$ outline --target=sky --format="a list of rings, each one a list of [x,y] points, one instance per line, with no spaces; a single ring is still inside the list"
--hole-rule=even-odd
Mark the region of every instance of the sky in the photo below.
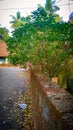
[[[5,27],[9,29],[10,29],[10,25],[11,26],[9,22],[13,19],[9,16],[11,15],[16,16],[16,12],[19,11],[21,12],[21,16],[26,16],[32,12],[32,11],[37,9],[39,3],[40,4],[43,6],[45,6],[46,0],[0,0],[0,23],[1,27]],[[73,0],[56,0],[56,4],[60,7],[60,9],[57,13],[61,16],[59,17],[62,17],[64,21],[68,21],[69,19],[69,15],[72,11],[73,13]]]
[[[60,9],[57,13],[62,17],[64,21],[68,21],[69,20],[69,16],[73,11],[73,0],[56,0],[57,2],[56,1],[57,7],[58,5]]]

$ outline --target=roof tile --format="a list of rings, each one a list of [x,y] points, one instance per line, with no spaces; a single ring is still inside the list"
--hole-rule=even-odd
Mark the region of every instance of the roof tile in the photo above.
[[[0,41],[0,57],[7,57],[9,53],[7,50],[7,44],[2,41]]]

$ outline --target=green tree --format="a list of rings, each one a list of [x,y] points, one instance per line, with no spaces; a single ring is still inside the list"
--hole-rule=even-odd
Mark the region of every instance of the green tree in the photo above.
[[[71,55],[73,55],[73,23],[70,23],[69,26],[69,34],[70,38],[69,36],[69,42],[68,47],[70,50]]]
[[[58,8],[55,4],[56,1],[54,0],[46,0],[46,4],[45,5],[46,11],[47,11],[49,15],[53,15],[58,9],[59,11],[59,6]]]
[[[19,11],[16,13],[16,16],[10,15],[12,17],[12,21],[10,21],[10,24],[13,24],[10,26],[14,29],[24,25],[25,24],[25,20],[23,16],[22,18],[21,15]]]
[[[24,18],[22,19],[25,19],[25,24],[23,25],[20,24],[19,26],[14,28],[13,34],[12,37],[9,38],[8,43],[9,48],[10,52],[10,58],[13,64],[23,64],[27,62],[25,61],[30,61],[35,65],[36,69],[40,69],[43,73],[47,74],[51,77],[53,76],[57,76],[59,72],[63,66],[66,60],[69,56],[71,53],[70,38],[70,27],[69,23],[66,23],[61,20],[59,16],[60,15],[55,14],[55,10],[54,7],[50,5],[49,4],[50,8],[49,7],[48,9],[50,13],[48,13],[47,9],[40,6],[36,9],[38,10],[33,11],[31,15]],[[72,33],[71,31],[71,35],[72,37]],[[50,10],[51,7],[52,9]]]
[[[0,27],[0,40],[2,40],[6,41],[8,39],[9,35],[9,30],[5,27]]]

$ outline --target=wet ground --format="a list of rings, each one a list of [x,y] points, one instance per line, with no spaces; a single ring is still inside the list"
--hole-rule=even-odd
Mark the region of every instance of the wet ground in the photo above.
[[[20,69],[16,67],[9,67],[11,68],[5,67],[7,68],[0,68],[0,130],[34,130],[32,115],[32,109],[31,104],[30,91],[25,79],[24,73],[24,69]],[[25,109],[21,107],[20,108],[20,104],[25,104],[27,105]]]

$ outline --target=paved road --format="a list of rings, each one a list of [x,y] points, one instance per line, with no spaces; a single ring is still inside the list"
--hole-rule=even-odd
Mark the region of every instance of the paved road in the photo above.
[[[17,130],[21,130],[21,127],[20,129],[22,122],[23,118],[22,116],[22,112],[20,108],[19,109],[19,105],[21,102],[22,104],[24,99],[24,95],[23,97],[27,84],[24,76],[24,71],[25,70],[14,67],[11,67],[9,68],[0,68],[0,130],[10,130],[16,128]]]

